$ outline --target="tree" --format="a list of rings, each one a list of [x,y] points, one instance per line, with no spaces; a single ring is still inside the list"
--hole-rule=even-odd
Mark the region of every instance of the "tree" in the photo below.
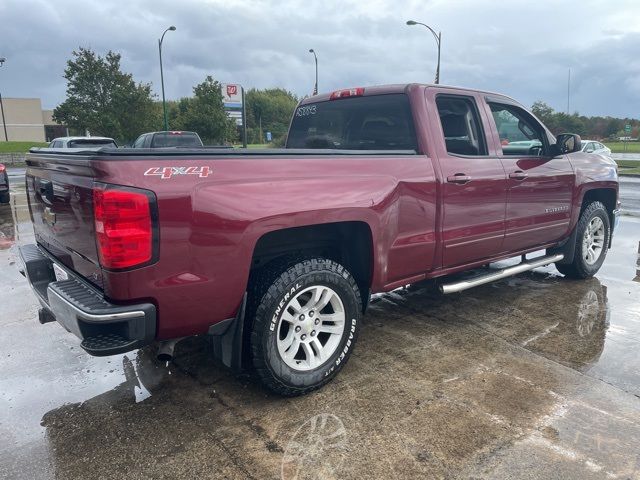
[[[183,129],[197,132],[205,143],[222,143],[234,141],[237,137],[237,131],[234,121],[227,116],[222,101],[221,84],[210,76],[206,76],[205,81],[194,87],[194,98],[182,98],[175,107],[175,121]]]
[[[296,96],[284,89],[277,88],[263,90],[251,89],[246,93],[246,109],[249,143],[265,143],[264,132],[271,131],[275,143],[278,143],[287,133],[292,114],[298,102]]]
[[[533,114],[537,116],[543,123],[547,124],[548,122],[554,114],[554,110],[549,105],[542,101],[536,101],[532,106],[531,110]]]
[[[63,77],[67,80],[67,99],[54,110],[53,117],[57,122],[82,131],[86,129],[94,135],[108,136],[121,141],[130,141],[142,133],[153,129],[158,122],[160,113],[154,101],[150,84],[135,83],[131,74],[122,72],[120,68],[120,54],[109,51],[104,58],[87,48],[80,47],[78,51],[73,51],[73,58],[68,61]]]

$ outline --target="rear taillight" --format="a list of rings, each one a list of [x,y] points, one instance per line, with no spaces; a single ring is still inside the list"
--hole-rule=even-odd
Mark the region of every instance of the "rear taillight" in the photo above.
[[[332,92],[330,96],[330,100],[334,100],[339,99],[352,97],[356,96],[360,96],[364,95],[365,88],[361,87],[356,88],[346,89]]]
[[[153,194],[135,189],[106,186],[100,186],[94,187],[93,194],[95,230],[100,264],[106,269],[117,269],[128,268],[149,262],[153,256],[154,234],[151,203]]]
[[[4,164],[0,164],[0,173],[5,171],[5,166]]]

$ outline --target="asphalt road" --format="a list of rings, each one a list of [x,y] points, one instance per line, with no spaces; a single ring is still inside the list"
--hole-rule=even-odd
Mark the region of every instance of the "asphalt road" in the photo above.
[[[15,265],[16,245],[33,241],[22,182],[15,184],[12,206],[0,205],[0,453],[0,478],[15,479],[157,478],[320,479],[403,478],[556,478],[561,479],[640,478],[640,272],[638,262],[640,219],[624,216],[603,270],[588,281],[565,281],[552,266],[451,296],[442,296],[427,282],[375,297],[365,319],[352,359],[336,380],[317,392],[301,398],[285,399],[270,395],[248,378],[236,378],[214,365],[207,342],[199,337],[178,344],[175,361],[167,366],[155,363],[152,347],[108,358],[91,358],[80,349],[78,341],[56,324],[40,325],[37,321],[38,304]]]

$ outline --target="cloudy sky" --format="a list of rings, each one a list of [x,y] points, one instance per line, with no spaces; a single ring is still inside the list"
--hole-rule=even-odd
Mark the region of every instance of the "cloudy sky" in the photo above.
[[[44,108],[52,108],[65,98],[64,66],[73,49],[83,45],[103,54],[109,49],[122,53],[122,67],[139,81],[152,83],[156,92],[160,94],[157,39],[165,28],[175,24],[177,31],[166,34],[164,48],[165,85],[168,99],[190,95],[192,87],[208,74],[223,82],[238,82],[247,88],[284,87],[300,96],[312,92],[314,69],[309,47],[317,50],[320,69],[320,92],[344,87],[403,82],[432,82],[436,58],[435,40],[423,26],[405,26],[406,19],[421,21],[442,32],[441,83],[491,90],[511,95],[528,106],[540,98],[559,110],[566,110],[568,69],[572,72],[571,110],[585,114],[640,117],[640,1],[634,0],[528,0],[423,0],[419,1],[367,0],[294,1],[290,0],[0,0],[0,56],[8,59],[0,71],[0,92],[6,97],[41,97]]]

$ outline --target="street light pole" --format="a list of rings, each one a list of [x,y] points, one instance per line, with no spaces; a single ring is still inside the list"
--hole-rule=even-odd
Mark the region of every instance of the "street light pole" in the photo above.
[[[405,23],[410,26],[415,25],[421,25],[427,28],[433,35],[437,44],[438,49],[437,58],[437,65],[435,77],[435,84],[439,84],[440,76],[440,69],[441,47],[441,32],[436,33],[434,29],[427,25],[423,23],[410,20]]]
[[[313,95],[317,95],[318,91],[318,61],[316,53],[314,49],[311,49],[308,51],[314,55],[315,63],[315,83],[314,88]]]
[[[164,129],[166,132],[168,129],[168,123],[166,105],[164,83],[163,75],[162,54],[162,44],[165,34],[169,31],[175,31],[177,27],[173,26],[168,27],[163,33],[161,37],[158,41],[159,51],[160,69],[161,79],[162,97],[163,107]]]
[[[4,111],[2,97],[1,92],[0,94],[0,109],[2,120],[5,138],[5,142],[6,140],[8,143],[8,138],[7,129]],[[3,66],[3,65],[6,60],[6,58],[2,57],[0,57],[0,67]]]

